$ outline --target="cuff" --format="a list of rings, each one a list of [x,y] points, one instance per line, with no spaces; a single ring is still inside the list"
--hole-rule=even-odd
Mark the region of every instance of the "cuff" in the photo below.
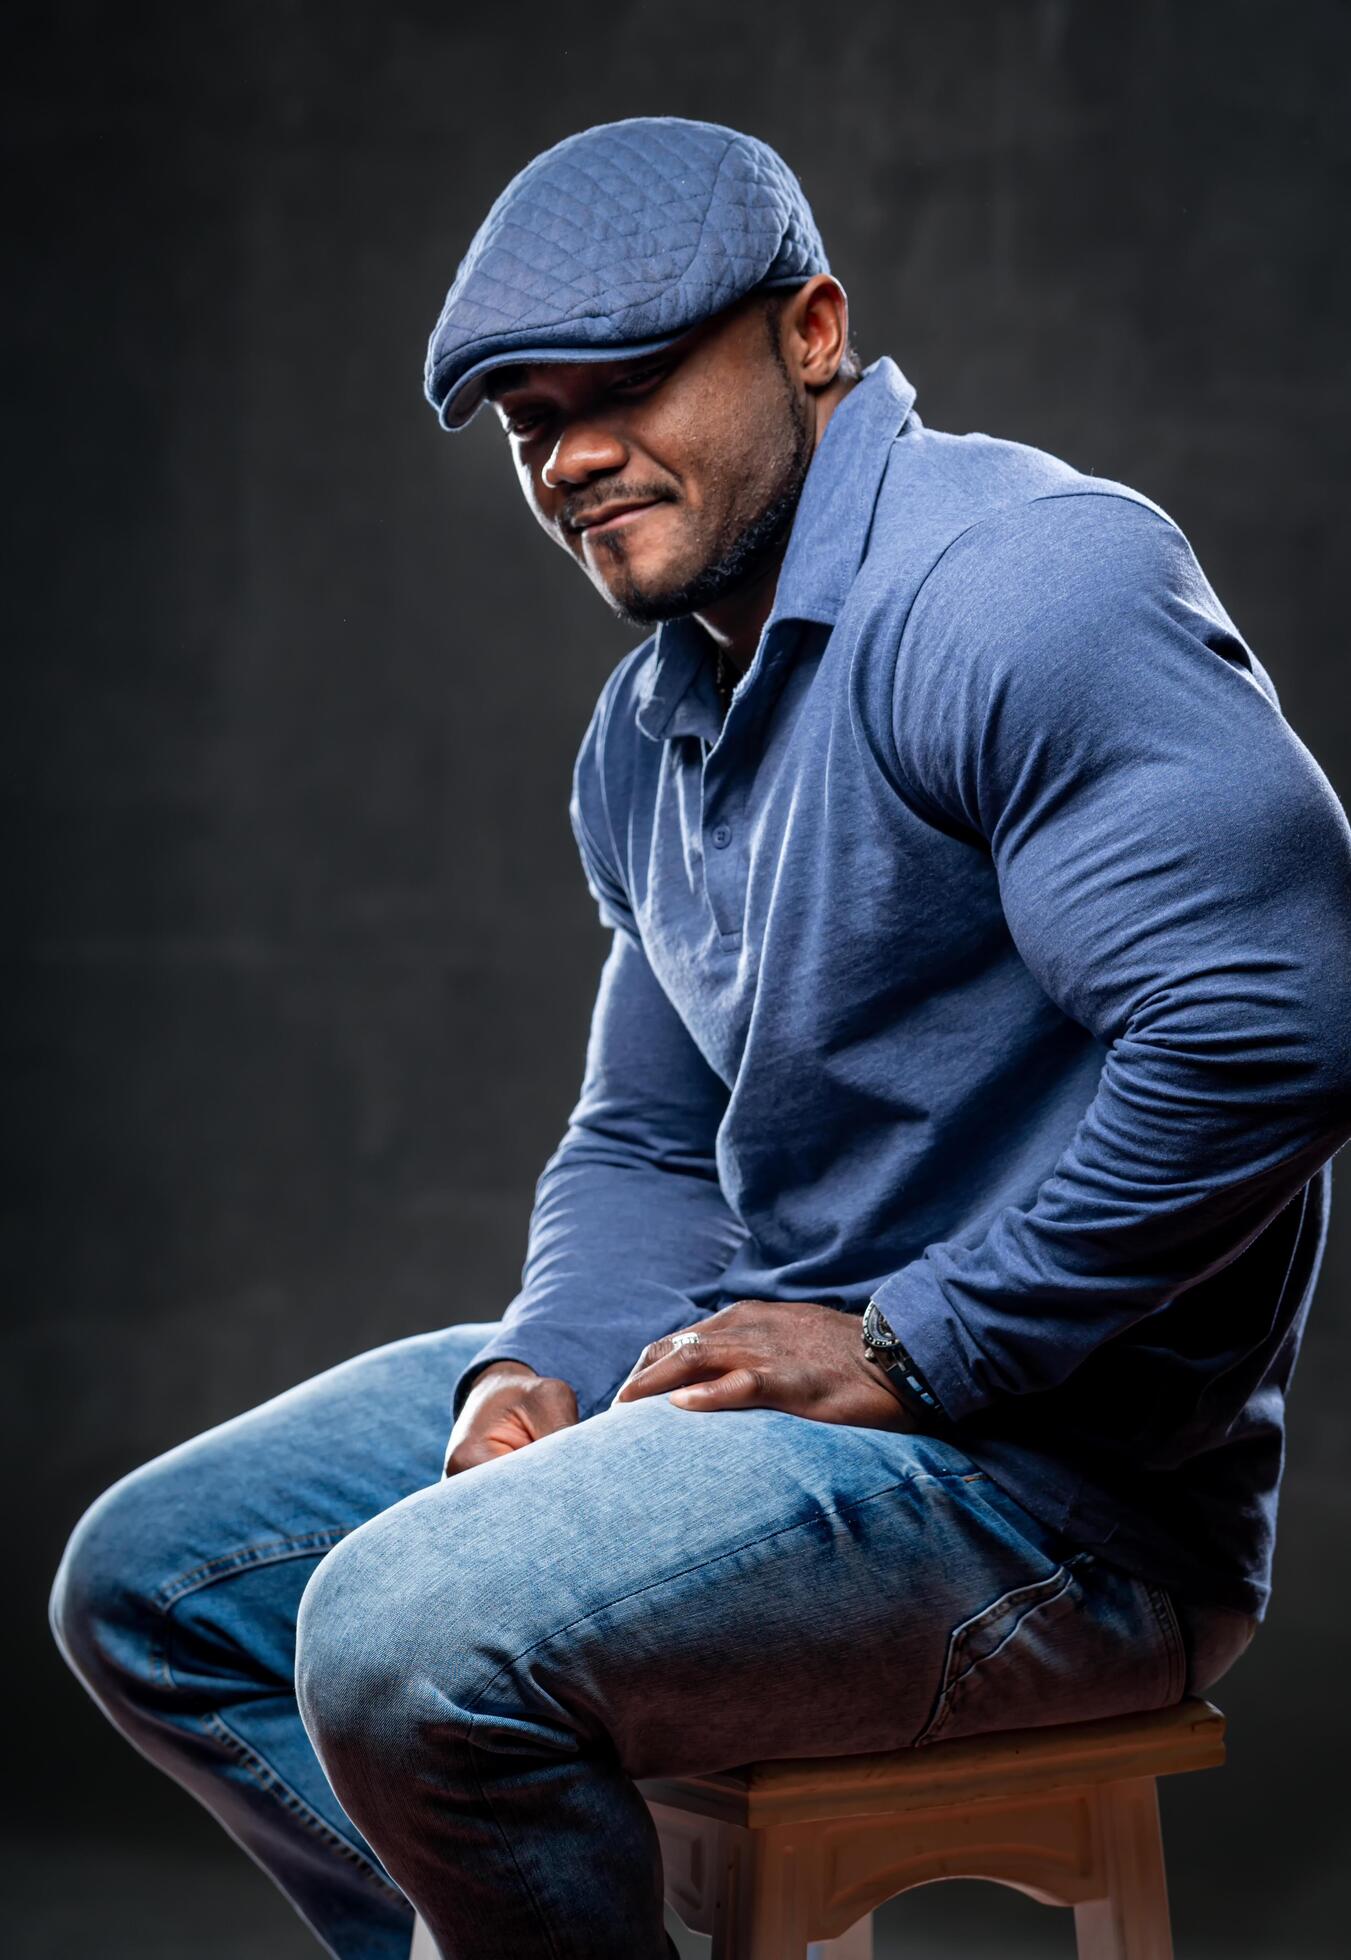
[[[458,1375],[451,1397],[451,1422],[457,1420],[474,1379],[491,1361],[508,1359],[523,1362],[541,1376],[564,1380],[572,1387],[577,1399],[579,1422],[597,1411],[616,1390],[624,1376],[614,1379],[614,1355],[597,1351],[591,1340],[584,1340],[569,1328],[527,1318],[511,1324],[504,1323]]]
[[[920,1259],[875,1287],[871,1297],[910,1355],[950,1421],[956,1422],[990,1405],[995,1398],[979,1386],[984,1361],[944,1295],[932,1269]]]

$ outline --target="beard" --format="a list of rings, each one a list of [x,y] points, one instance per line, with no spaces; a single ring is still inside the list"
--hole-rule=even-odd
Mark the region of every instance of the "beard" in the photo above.
[[[813,452],[811,425],[805,405],[789,387],[785,387],[786,439],[778,468],[755,514],[731,518],[714,544],[713,554],[703,567],[678,584],[657,589],[641,587],[631,577],[614,588],[602,587],[605,598],[621,619],[633,625],[646,626],[693,613],[755,581],[773,561],[792,526]]]

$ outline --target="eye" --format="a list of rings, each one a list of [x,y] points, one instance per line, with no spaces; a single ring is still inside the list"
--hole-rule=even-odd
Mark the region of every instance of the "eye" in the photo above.
[[[527,437],[538,430],[545,419],[543,411],[537,410],[523,410],[507,417],[504,425],[509,437]]]
[[[638,392],[661,378],[666,371],[666,364],[658,363],[640,369],[615,382],[612,386],[612,392],[624,394]]]

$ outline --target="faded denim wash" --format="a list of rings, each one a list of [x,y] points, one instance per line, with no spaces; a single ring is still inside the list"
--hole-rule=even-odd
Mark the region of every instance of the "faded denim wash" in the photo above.
[[[361,1355],[152,1461],[106,1491],[75,1530],[53,1590],[52,1620],[67,1660],[126,1737],[203,1802],[273,1878],[339,1960],[407,1960],[413,1898],[451,1960],[663,1960],[659,1846],[634,1777],[732,1766],[755,1757],[890,1748],[992,1729],[1169,1705],[1232,1659],[1243,1638],[1212,1622],[1205,1653],[1164,1589],[1132,1577],[1039,1524],[953,1443],[757,1410],[693,1413],[658,1397],[616,1407],[449,1481],[440,1479],[450,1385],[496,1331],[487,1322],[414,1337]]]

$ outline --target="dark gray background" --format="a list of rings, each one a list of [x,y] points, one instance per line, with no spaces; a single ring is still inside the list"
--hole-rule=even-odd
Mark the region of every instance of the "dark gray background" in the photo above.
[[[1343,799],[1351,785],[1351,704],[1344,690],[1349,10],[1327,4],[707,5],[465,9],[428,0],[64,4],[9,9],[7,143],[18,236],[3,359],[12,613],[1,734],[6,802],[4,1297],[10,1310],[6,1538],[10,1851],[18,1851],[5,1944],[26,1956],[297,1955],[314,1950],[265,1880],[91,1711],[48,1645],[42,1605],[66,1530],[103,1485],[152,1453],[361,1347],[449,1320],[497,1316],[515,1289],[533,1183],[573,1100],[603,939],[577,865],[564,811],[572,757],[600,683],[632,638],[531,525],[492,423],[447,438],[420,397],[422,348],[459,255],[493,195],[536,150],[585,124],[641,112],[730,120],[776,143],[801,175],[851,299],[862,353],[897,357],[931,426],[1015,436],[1143,489],[1174,515]],[[1164,1789],[1178,1951],[1283,1959],[1333,1951],[1351,1843],[1343,1651],[1348,1589],[1348,1211],[1342,1204],[1296,1382],[1273,1608],[1255,1647],[1216,1694],[1232,1720],[1230,1766]],[[1069,1920],[995,1888],[937,1887],[887,1908],[882,1924],[913,1953],[1071,1952]]]

